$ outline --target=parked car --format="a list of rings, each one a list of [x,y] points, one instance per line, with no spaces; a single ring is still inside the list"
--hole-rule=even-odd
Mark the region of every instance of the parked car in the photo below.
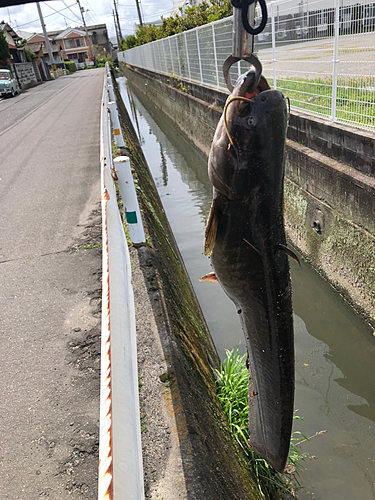
[[[9,95],[13,97],[18,91],[17,82],[15,78],[13,78],[10,71],[5,69],[0,69],[0,95],[2,96]]]

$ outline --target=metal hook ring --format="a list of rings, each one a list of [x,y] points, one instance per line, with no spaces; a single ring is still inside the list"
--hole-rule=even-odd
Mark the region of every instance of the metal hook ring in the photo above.
[[[258,58],[253,54],[250,56],[241,58],[232,56],[232,55],[227,58],[223,65],[223,70],[224,78],[228,89],[231,93],[234,88],[233,84],[231,82],[230,73],[230,69],[233,64],[241,60],[243,60],[254,66],[255,70],[255,78],[253,88],[249,89],[250,93],[254,91],[258,84],[262,73],[262,65]]]
[[[261,9],[262,18],[260,23],[258,27],[254,28],[249,24],[248,17],[248,10],[250,6],[255,0],[243,0],[242,13],[242,22],[245,30],[250,34],[254,36],[262,32],[266,26],[268,14],[265,0],[259,0],[259,2]]]

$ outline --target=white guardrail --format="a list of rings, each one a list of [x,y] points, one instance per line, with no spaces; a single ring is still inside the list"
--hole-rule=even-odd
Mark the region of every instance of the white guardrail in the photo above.
[[[100,422],[99,451],[99,483],[98,500],[144,500],[144,493],[139,404],[134,298],[131,283],[131,266],[128,248],[118,207],[115,183],[113,177],[117,173],[126,213],[130,220],[129,227],[133,226],[132,233],[136,242],[145,241],[138,205],[134,206],[137,201],[128,157],[120,157],[116,162],[116,172],[112,158],[110,115],[109,110],[109,98],[113,99],[114,95],[108,87],[112,84],[110,72],[107,64],[102,98],[100,143],[103,241],[103,269],[101,367]],[[111,118],[116,139],[121,143],[122,135],[118,120],[116,106],[111,106]],[[130,200],[125,197],[133,190]],[[122,185],[126,185],[126,193],[122,191]]]

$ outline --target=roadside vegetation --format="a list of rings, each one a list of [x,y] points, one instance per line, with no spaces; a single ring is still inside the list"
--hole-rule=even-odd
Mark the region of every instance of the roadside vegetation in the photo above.
[[[374,77],[348,77],[346,78],[338,78],[337,84],[336,115],[337,119],[350,123],[359,124],[371,129],[375,129],[375,81]],[[309,112],[329,117],[331,116],[332,98],[332,78],[320,78],[311,80],[296,78],[277,79],[277,88],[290,98],[291,104],[301,109],[305,109]]]
[[[238,351],[226,351],[226,358],[223,363],[220,370],[215,370],[217,382],[217,396],[227,418],[231,430],[235,438],[243,450],[254,471],[258,486],[263,498],[270,500],[287,496],[296,497],[297,490],[301,488],[298,479],[299,472],[304,468],[302,463],[307,456],[300,449],[301,444],[326,431],[321,431],[309,438],[298,431],[293,432],[291,442],[286,473],[282,474],[276,472],[269,466],[267,462],[255,454],[248,445],[249,434],[248,427],[248,372],[245,361],[246,355],[241,356]],[[294,418],[304,421],[301,417],[296,416]]]
[[[210,0],[210,2],[204,1],[197,6],[187,7],[182,14],[182,8],[180,8],[180,15],[170,16],[166,18],[161,17],[162,23],[158,28],[154,25],[140,27],[139,25],[135,35],[130,35],[120,41],[120,50],[127,50],[133,47],[138,46],[185,31],[232,15],[233,11],[232,5],[230,0]]]

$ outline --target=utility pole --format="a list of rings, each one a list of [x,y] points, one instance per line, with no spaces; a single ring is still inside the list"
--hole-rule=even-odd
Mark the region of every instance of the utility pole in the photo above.
[[[50,61],[52,66],[54,77],[56,80],[58,77],[58,75],[51,48],[43,18],[41,8],[39,2],[36,2],[39,16],[43,32],[47,50],[48,52]]]
[[[84,13],[84,8],[81,7],[80,0],[77,0],[77,3],[79,7],[83,23],[87,38],[89,46],[89,48],[92,60],[94,61],[94,58],[92,49],[91,40],[88,34],[87,28],[83,13]]]
[[[114,0],[114,6],[116,15],[118,30],[118,34],[120,41],[122,38],[122,34],[119,19],[117,7],[116,2],[116,0]]]
[[[136,0],[136,2],[138,14],[140,25],[142,28],[143,24],[140,8],[139,4],[139,0]]]
[[[116,11],[112,10],[114,20],[114,24],[115,28],[117,41],[118,45],[119,48],[120,46],[120,40],[119,36],[117,23],[116,19],[115,12]]]

